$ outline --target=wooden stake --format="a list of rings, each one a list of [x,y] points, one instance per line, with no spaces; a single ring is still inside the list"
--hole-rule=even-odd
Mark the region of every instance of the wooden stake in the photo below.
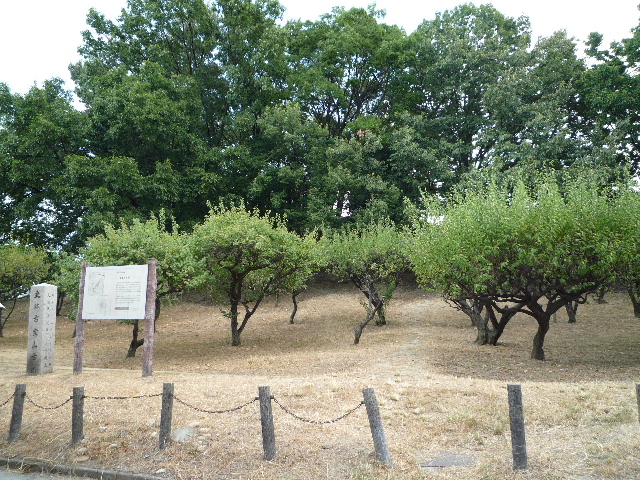
[[[82,367],[84,350],[85,336],[85,322],[83,319],[83,311],[84,291],[86,272],[87,267],[90,266],[90,262],[82,262],[81,280],[79,290],[79,294],[78,307],[76,319],[76,333],[74,349],[74,355],[73,374],[82,374]]]
[[[509,411],[511,432],[512,444],[513,466],[514,470],[527,469],[527,454],[524,417],[521,388],[520,384],[508,384],[508,393]]]
[[[364,401],[369,419],[370,426],[377,460],[392,468],[392,463],[388,447],[385,433],[375,393],[373,388],[365,388],[363,392]]]
[[[271,400],[270,387],[266,386],[259,387],[259,395],[262,433],[263,441],[264,459],[268,461],[275,459],[276,453],[275,433],[273,419]]]
[[[164,449],[171,441],[172,417],[172,413],[174,390],[174,383],[163,383],[162,405],[159,438],[159,449]]]
[[[21,432],[21,429],[23,414],[24,403],[26,398],[26,384],[18,384],[15,388],[12,414],[10,427],[8,441],[13,442],[17,440]]]
[[[81,441],[84,437],[83,429],[84,409],[84,387],[80,386],[81,387],[74,387],[73,391],[72,414],[72,445],[74,445]]]
[[[145,338],[143,348],[143,368],[142,377],[152,376],[153,372],[154,337],[155,329],[155,316],[157,288],[157,259],[148,259],[147,292],[145,310]]]

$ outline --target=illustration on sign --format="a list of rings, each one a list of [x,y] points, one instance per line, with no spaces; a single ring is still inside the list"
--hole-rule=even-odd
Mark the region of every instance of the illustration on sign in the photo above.
[[[145,315],[148,269],[148,265],[128,265],[130,266],[86,267],[82,318],[86,320],[107,319],[144,319]]]

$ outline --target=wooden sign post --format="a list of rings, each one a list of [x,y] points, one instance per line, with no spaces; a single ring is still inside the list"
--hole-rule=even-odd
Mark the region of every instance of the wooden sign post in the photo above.
[[[74,359],[73,374],[81,374],[85,339],[85,320],[97,320],[114,319],[118,320],[145,319],[145,333],[142,376],[152,376],[153,366],[155,306],[157,290],[157,259],[149,259],[146,265],[115,266],[105,267],[90,267],[89,262],[83,262],[79,294],[78,311],[76,321],[76,339],[74,349]]]

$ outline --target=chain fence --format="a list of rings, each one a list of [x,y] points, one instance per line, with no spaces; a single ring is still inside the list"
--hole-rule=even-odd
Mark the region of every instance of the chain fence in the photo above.
[[[255,402],[259,400],[257,397],[245,403],[238,406],[223,410],[209,410],[192,405],[184,401],[177,396],[173,395],[173,399],[179,403],[193,410],[201,413],[212,414],[221,414],[230,413],[238,411]]]
[[[296,419],[302,422],[312,424],[330,424],[335,423],[342,420],[346,418],[352,414],[366,403],[362,400],[358,405],[348,411],[344,414],[336,418],[328,420],[313,420],[300,416],[293,412],[279,401],[276,397],[272,397],[272,399],[283,411],[291,416]]]
[[[60,409],[72,401],[72,445],[76,444],[84,438],[84,400],[125,400],[162,397],[162,405],[159,429],[159,449],[163,449],[171,443],[172,421],[172,406],[174,401],[193,411],[208,414],[224,414],[237,412],[259,401],[260,419],[262,430],[264,456],[265,460],[273,460],[276,454],[274,426],[271,404],[275,403],[284,412],[298,421],[315,425],[333,424],[348,417],[365,405],[367,408],[377,459],[390,465],[390,459],[375,395],[372,388],[363,389],[364,400],[338,417],[324,420],[311,419],[293,411],[276,397],[270,394],[269,387],[259,387],[259,395],[239,405],[225,409],[211,409],[196,405],[180,398],[173,393],[173,383],[164,383],[162,393],[124,396],[93,396],[84,394],[84,387],[75,387],[72,395],[61,403],[49,406],[41,404],[26,394],[26,384],[16,385],[16,390],[0,407],[4,407],[14,398],[14,404],[9,435],[9,442],[15,441],[19,438],[22,424],[23,404],[28,403],[39,409],[48,411]]]
[[[26,400],[37,408],[44,410],[55,410],[60,408],[72,401],[74,397],[72,396],[60,404],[55,406],[49,407],[40,405],[33,400],[32,398],[27,395]]]
[[[1,404],[0,403],[0,408],[1,408],[5,406],[14,398],[14,394],[12,394],[6,401]]]
[[[83,398],[87,399],[100,400],[126,400],[130,399],[151,398],[163,396],[160,392],[159,394],[149,394],[130,396],[89,396],[83,395]]]
[[[338,417],[327,420],[315,420],[301,416],[293,411],[272,395],[271,398],[280,409],[295,419],[305,423],[320,425],[336,423],[346,418],[351,415],[363,406],[365,402],[361,400],[357,405]],[[174,394],[173,399],[177,402],[190,409],[201,413],[210,414],[224,414],[236,412],[258,401],[260,397],[256,397],[240,405],[226,409],[216,410],[212,410],[189,403]],[[97,396],[83,395],[82,398],[92,400],[124,400],[161,397],[162,393],[156,394],[149,394],[126,396]],[[38,403],[32,398],[27,395],[25,400],[37,408],[43,410],[56,410],[61,408],[66,405],[74,399],[73,395],[61,403],[53,406],[45,406]],[[0,408],[4,407],[14,398],[15,394],[12,394],[7,400],[0,404]]]

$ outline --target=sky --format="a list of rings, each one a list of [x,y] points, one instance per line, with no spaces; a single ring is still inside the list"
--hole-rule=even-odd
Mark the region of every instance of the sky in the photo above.
[[[73,89],[68,70],[68,65],[78,60],[77,48],[82,44],[81,32],[86,29],[86,14],[90,8],[94,7],[111,19],[116,19],[127,0],[0,0],[0,81],[8,84],[13,93],[25,94],[34,84],[41,85],[43,81],[55,77],[62,77],[68,89]],[[637,7],[640,0],[614,0],[591,2],[580,0],[495,0],[488,2],[473,0],[474,4],[490,3],[502,13],[515,18],[525,15],[530,19],[534,40],[542,36],[546,37],[559,30],[563,30],[580,42],[585,40],[590,32],[597,31],[604,35],[604,45],[630,37],[630,30],[639,24],[640,14]],[[400,25],[409,34],[425,19],[432,20],[437,12],[442,12],[466,2],[462,0],[342,0],[279,0],[286,9],[284,19],[317,20],[323,13],[329,13],[334,6],[353,7],[364,7],[375,2],[377,8],[387,10],[383,23]],[[581,42],[578,49],[581,55],[583,48]]]

